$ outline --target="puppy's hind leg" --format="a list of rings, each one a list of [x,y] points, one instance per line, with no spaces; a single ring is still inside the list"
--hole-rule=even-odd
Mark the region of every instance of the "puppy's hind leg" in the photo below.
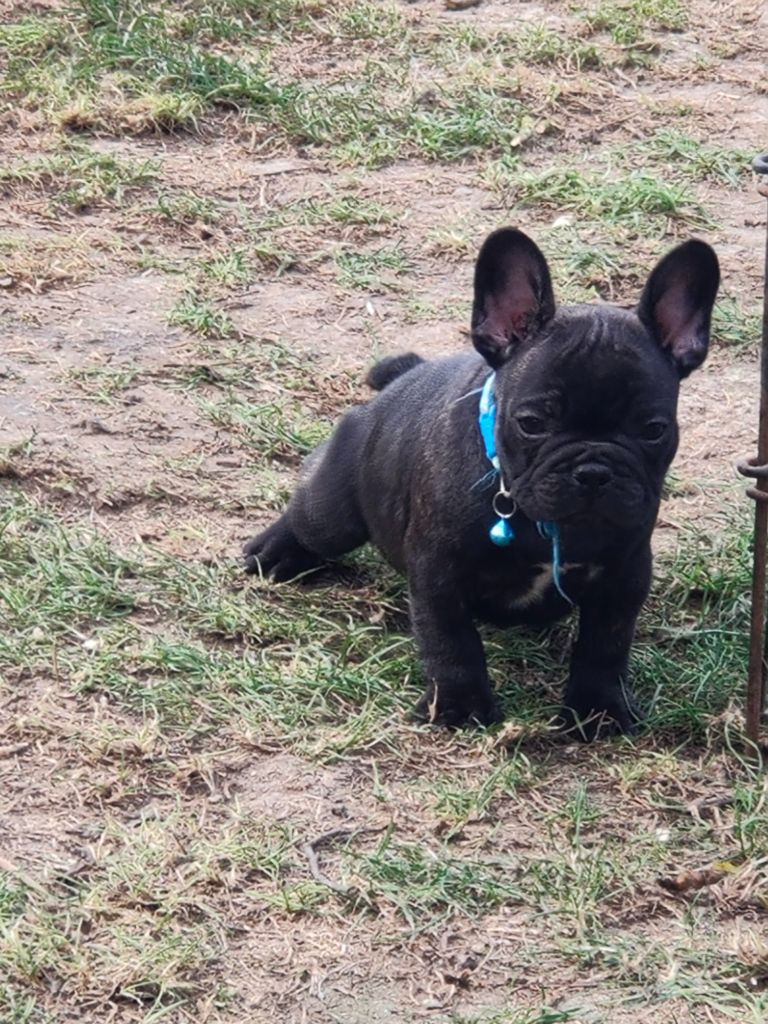
[[[265,576],[269,576],[277,582],[281,582],[292,579],[321,565],[324,560],[301,545],[290,528],[287,515],[283,515],[280,519],[249,541],[244,547],[245,571],[250,574],[261,573]]]
[[[353,550],[365,543],[369,535],[357,498],[357,466],[361,453],[365,432],[359,410],[354,410],[344,417],[330,440],[312,453],[306,462],[299,485],[283,515],[273,524],[246,544],[244,551],[246,572],[260,572],[278,581],[288,580]]]

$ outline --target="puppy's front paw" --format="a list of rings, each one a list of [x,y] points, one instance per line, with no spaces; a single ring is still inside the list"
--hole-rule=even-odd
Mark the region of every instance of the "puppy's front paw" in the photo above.
[[[566,737],[586,742],[613,737],[619,735],[634,735],[641,731],[644,718],[630,691],[623,688],[586,701],[582,698],[569,697],[566,693],[565,702],[558,715],[555,724]]]
[[[420,722],[442,726],[451,729],[466,727],[489,726],[502,720],[503,717],[499,703],[494,693],[489,689],[462,691],[441,690],[440,686],[432,682],[414,710],[414,719]]]
[[[287,581],[320,565],[322,561],[317,555],[302,546],[282,518],[246,544],[243,550],[246,573],[269,576],[277,582]]]

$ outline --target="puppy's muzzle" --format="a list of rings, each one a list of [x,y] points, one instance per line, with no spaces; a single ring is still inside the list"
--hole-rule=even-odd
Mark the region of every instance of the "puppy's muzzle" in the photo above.
[[[572,477],[580,495],[587,497],[596,496],[612,482],[614,475],[612,469],[603,463],[595,462],[588,462],[579,465],[573,470]]]

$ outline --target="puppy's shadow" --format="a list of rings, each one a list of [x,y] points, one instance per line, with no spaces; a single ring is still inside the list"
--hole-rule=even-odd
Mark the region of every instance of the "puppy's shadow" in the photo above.
[[[410,634],[410,624],[407,602],[407,586],[405,580],[373,552],[359,552],[345,557],[343,561],[329,562],[298,577],[287,585],[313,595],[340,590],[349,598],[360,601],[372,610],[378,621],[388,632]]]

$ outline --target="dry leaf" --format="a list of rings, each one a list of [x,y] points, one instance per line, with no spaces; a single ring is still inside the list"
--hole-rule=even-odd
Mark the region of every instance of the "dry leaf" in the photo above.
[[[683,871],[672,877],[663,877],[658,879],[658,884],[668,892],[677,893],[682,893],[703,888],[716,883],[726,876],[728,871],[723,868],[706,867],[706,868]]]

